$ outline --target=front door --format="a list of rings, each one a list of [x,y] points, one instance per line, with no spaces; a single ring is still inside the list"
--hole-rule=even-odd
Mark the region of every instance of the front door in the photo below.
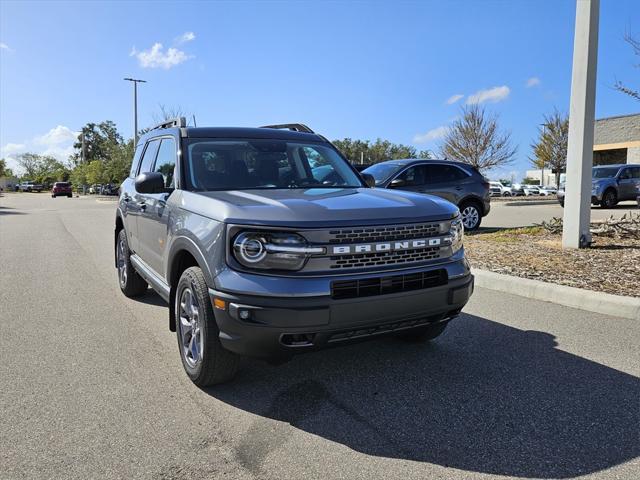
[[[640,166],[636,167],[627,167],[622,171],[618,180],[618,200],[622,201],[629,200],[635,200],[638,195],[640,194],[637,188],[640,186]]]
[[[167,193],[151,194],[144,194],[145,207],[138,219],[139,254],[146,264],[161,276],[165,273],[163,261],[168,235],[168,228],[169,212],[167,206],[167,201],[174,186],[174,174],[177,152],[175,139],[171,137],[163,137],[161,141],[155,162],[151,171],[162,173]]]

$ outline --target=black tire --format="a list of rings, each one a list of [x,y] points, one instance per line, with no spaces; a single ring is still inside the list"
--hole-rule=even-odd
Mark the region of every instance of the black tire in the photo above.
[[[52,194],[51,197],[53,198],[57,198],[55,197],[57,196]]]
[[[599,205],[603,208],[613,208],[618,202],[617,194],[615,190],[610,188],[603,193],[602,200]]]
[[[238,368],[240,357],[224,348],[219,340],[219,332],[204,276],[200,268],[196,267],[190,267],[183,272],[177,285],[173,308],[176,316],[176,333],[181,360],[186,373],[196,386],[203,387],[223,383],[232,379],[235,375]],[[193,316],[182,305],[187,303],[186,298],[187,292],[192,296],[191,301],[195,300],[198,305],[190,304],[197,308],[197,314]],[[192,345],[187,339],[193,340],[198,351],[198,358],[194,360]],[[199,332],[198,340],[194,340],[192,332]]]
[[[433,340],[442,334],[445,330],[449,322],[448,321],[445,321],[434,324],[410,330],[397,334],[397,337],[405,341],[414,342],[424,342]]]
[[[482,219],[482,209],[478,202],[474,201],[464,201],[459,207],[463,220],[464,227],[466,231],[473,231],[477,230],[480,226]],[[473,223],[468,225],[465,222],[465,218],[469,219],[472,218],[476,220]],[[471,210],[475,210],[475,214],[471,213]]]
[[[118,234],[118,241],[116,245],[116,264],[118,271],[118,282],[121,290],[127,297],[132,298],[140,296],[146,292],[148,288],[148,284],[138,273],[133,266],[130,260],[130,252],[127,239],[126,231],[122,228]],[[124,279],[121,270],[123,265],[125,269]],[[122,241],[123,247],[122,253],[119,249]]]
[[[509,192],[505,192],[501,195],[504,197],[510,197],[511,195],[511,193]]]
[[[68,194],[67,197],[68,198],[72,198],[72,194]]]
[[[560,201],[559,199],[559,203],[562,208],[564,208],[564,201]]]

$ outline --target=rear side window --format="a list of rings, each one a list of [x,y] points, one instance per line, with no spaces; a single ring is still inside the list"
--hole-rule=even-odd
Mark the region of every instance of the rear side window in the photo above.
[[[153,140],[148,142],[144,153],[142,159],[140,168],[138,172],[143,173],[152,171],[152,166],[155,160],[156,155],[159,147],[160,141],[158,140]]]
[[[156,160],[154,170],[154,172],[158,172],[162,174],[164,179],[165,188],[172,188],[174,185],[174,172],[176,161],[176,149],[175,140],[172,138],[163,138],[161,141]]]
[[[468,178],[468,175],[459,168],[454,166],[437,164],[435,165],[426,165],[426,180],[428,184],[454,182]]]

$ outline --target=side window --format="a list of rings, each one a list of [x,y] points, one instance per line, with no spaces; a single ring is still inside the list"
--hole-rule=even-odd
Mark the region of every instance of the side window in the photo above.
[[[132,163],[129,176],[130,177],[132,178],[136,176],[140,162],[140,158],[144,147],[143,145],[136,148],[132,162]]]
[[[446,181],[458,181],[463,180],[469,177],[466,173],[462,171],[459,167],[448,165],[446,168],[445,175]]]
[[[447,171],[446,173],[447,166],[445,165],[433,164],[435,165],[426,165],[425,170],[426,184],[432,184],[441,183],[446,181]]]
[[[174,185],[174,172],[176,161],[176,151],[175,140],[172,138],[162,138],[155,163],[154,171],[162,174],[164,179],[165,187],[171,189]]]
[[[397,178],[399,178],[405,181],[405,186],[417,186],[425,184],[424,177],[424,166],[415,166],[408,169]]]
[[[138,173],[143,173],[152,171],[152,166],[156,156],[158,149],[160,141],[158,140],[153,140],[148,143],[142,158],[140,169],[139,168]]]
[[[640,179],[640,167],[635,167],[631,169],[632,171],[632,178],[636,179]]]

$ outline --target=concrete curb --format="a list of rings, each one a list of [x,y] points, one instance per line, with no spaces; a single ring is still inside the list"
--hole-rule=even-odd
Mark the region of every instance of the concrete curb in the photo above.
[[[587,290],[535,280],[496,273],[483,270],[473,269],[476,286],[499,291],[524,297],[558,304],[588,311],[630,319],[640,320],[640,298],[621,296]]]

